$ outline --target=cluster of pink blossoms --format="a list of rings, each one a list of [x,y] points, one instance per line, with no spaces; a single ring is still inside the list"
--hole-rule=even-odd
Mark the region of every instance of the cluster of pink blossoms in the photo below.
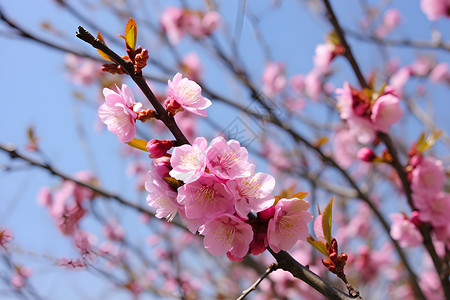
[[[360,143],[365,144],[372,142],[374,139],[377,131],[387,133],[392,125],[398,122],[402,116],[402,111],[399,98],[395,95],[392,88],[386,87],[383,92],[374,99],[370,99],[362,92],[351,88],[349,84],[345,81],[343,89],[335,90],[339,94],[338,101],[338,107],[341,119],[346,121],[353,136],[355,136]]]
[[[163,13],[160,21],[162,27],[167,34],[169,40],[172,44],[176,44],[187,34],[189,34],[196,38],[203,38],[211,34],[215,30],[217,29],[221,19],[220,15],[214,11],[204,13],[200,11],[195,11],[187,9],[182,9],[177,7],[169,6]]]
[[[281,199],[276,202],[272,192],[275,186],[275,180],[271,175],[263,173],[255,173],[255,166],[248,161],[248,153],[245,147],[241,147],[239,142],[235,140],[226,141],[223,137],[217,137],[209,145],[204,137],[197,137],[192,145],[185,145],[175,148],[170,158],[166,156],[154,161],[145,185],[148,192],[147,203],[156,209],[156,217],[172,220],[177,213],[185,220],[191,233],[198,232],[204,236],[204,247],[215,256],[226,254],[232,260],[242,260],[248,253],[259,254],[269,245],[276,252],[291,249],[297,241],[306,239],[308,232],[307,223],[312,220],[312,214],[306,211],[310,206],[308,202],[299,198]],[[252,213],[258,213],[256,218],[248,216]]]

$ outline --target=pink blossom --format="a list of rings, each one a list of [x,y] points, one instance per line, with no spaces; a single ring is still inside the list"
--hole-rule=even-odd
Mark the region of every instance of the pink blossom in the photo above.
[[[201,21],[201,27],[204,35],[209,35],[213,32],[219,27],[221,20],[221,16],[215,11],[210,11],[205,14],[204,15]]]
[[[137,108],[132,90],[127,85],[123,84],[121,90],[116,86],[117,92],[107,88],[104,88],[103,93],[105,97],[105,103],[100,106],[98,110],[99,117],[103,123],[107,125],[109,131],[110,131],[117,135],[120,142],[130,142],[134,137],[136,133],[136,125],[135,121],[137,118],[137,114],[133,109]]]
[[[192,219],[200,219],[199,221],[203,224],[219,215],[223,213],[229,213],[231,214],[235,212],[234,208],[235,200],[229,189],[214,176],[205,173],[194,182],[185,184],[178,189],[177,201],[184,207],[186,217]]]
[[[411,222],[406,216],[402,214],[395,213],[390,215],[390,216],[393,221],[390,232],[392,238],[398,241],[401,247],[408,247],[412,248],[418,246],[423,242],[423,238],[416,226],[416,225]]]
[[[380,131],[386,133],[389,131],[390,126],[396,123],[401,119],[402,115],[402,110],[399,104],[399,98],[392,94],[386,94],[379,97],[376,101],[372,108],[371,120],[374,126],[374,130]]]
[[[389,82],[389,85],[393,87],[395,89],[395,93],[400,97],[402,97],[403,93],[403,89],[406,83],[410,77],[411,75],[411,71],[410,67],[404,67],[400,69],[394,74],[393,74]]]
[[[192,52],[191,52],[182,58],[181,63],[181,67],[180,65],[183,74],[189,79],[193,81],[196,81],[201,80],[202,74],[202,69],[200,59],[196,53]]]
[[[305,86],[305,79],[303,75],[301,74],[296,74],[290,78],[289,83],[292,89],[293,90],[298,93],[303,93]]]
[[[318,101],[322,90],[322,82],[320,76],[320,72],[317,72],[319,71],[314,69],[311,71],[306,75],[304,83],[305,83],[305,93],[306,93],[308,97],[315,101]]]
[[[273,251],[278,252],[281,250],[289,251],[299,240],[305,240],[308,234],[308,230],[307,223],[313,220],[312,214],[306,211],[310,206],[308,202],[302,199],[294,198],[289,199],[283,198],[278,201],[275,207],[275,213],[273,218],[269,222],[267,235],[269,244]]]
[[[167,33],[169,41],[173,44],[177,44],[182,38],[186,33],[183,22],[182,17],[183,19],[183,10],[176,7],[170,6],[162,13],[160,21],[163,29]]]
[[[259,212],[268,208],[274,204],[274,196],[271,194],[275,186],[275,180],[271,175],[264,173],[259,173],[246,177],[238,178],[234,180],[230,180],[226,183],[231,192],[233,192],[236,200],[235,209],[240,218],[246,219],[248,214],[251,212]]]
[[[213,140],[212,140],[206,154],[207,158],[207,166],[210,172],[223,179],[234,179],[240,177],[247,177],[251,175],[253,164],[248,162],[248,152],[245,147],[241,147],[239,142],[235,140],[229,140],[227,143],[223,137],[217,137]]]
[[[65,61],[67,69],[70,72],[67,77],[69,81],[70,80],[79,85],[89,85],[91,84],[102,75],[102,69],[101,71],[102,64],[98,62],[94,61],[90,59],[85,59],[79,56],[70,53],[66,55]]]
[[[109,240],[116,241],[123,241],[125,234],[125,230],[118,223],[116,219],[112,219],[107,222],[107,223],[103,228],[103,233]]]
[[[253,238],[253,231],[251,226],[238,218],[230,214],[222,214],[200,227],[200,234],[204,235],[204,246],[212,255],[219,256],[229,252],[234,258],[243,258],[248,252],[250,243]]]
[[[359,159],[365,162],[373,162],[373,160],[377,157],[373,150],[367,147],[363,147],[358,151],[357,156]]]
[[[449,82],[450,80],[450,76],[449,67],[447,63],[443,62],[435,66],[431,72],[429,77],[430,81],[437,83],[442,83]]]
[[[410,66],[412,74],[416,75],[417,76],[425,76],[430,72],[431,66],[433,62],[431,57],[426,56],[419,56]]]
[[[442,161],[436,159],[430,156],[421,158],[419,163],[412,172],[411,181],[411,188],[414,193],[431,197],[441,191],[443,187],[445,179],[445,172],[444,167]]]
[[[169,176],[169,169],[166,163],[158,163],[158,161],[153,161],[152,168],[148,173],[148,177],[145,183],[145,187],[149,194],[146,199],[149,206],[156,208],[156,218],[165,218],[171,221],[176,215],[180,208],[176,200],[177,194],[164,180],[163,178]]]
[[[272,96],[281,92],[285,88],[287,81],[285,73],[285,66],[283,62],[270,62],[267,63],[262,76],[263,90],[267,95]]]
[[[174,77],[172,81],[168,80],[168,87],[169,89],[167,98],[165,104],[169,111],[174,114],[178,111],[180,107],[185,110],[203,117],[207,116],[205,109],[211,105],[211,101],[201,95],[201,87],[195,82],[186,78],[183,78],[181,74],[177,73]]]
[[[14,266],[14,270],[13,275],[11,279],[11,283],[14,287],[19,288],[23,287],[26,283],[26,279],[31,275],[33,271],[30,267],[26,267]]]
[[[390,9],[385,12],[383,19],[383,23],[376,29],[376,33],[378,37],[384,37],[392,31],[400,23],[401,19],[401,14],[399,10],[395,9]]]
[[[420,5],[421,10],[425,13],[427,17],[430,21],[434,21],[442,17],[450,17],[450,0],[421,0]]]
[[[359,278],[364,282],[369,282],[374,280],[378,276],[380,271],[388,264],[390,263],[392,249],[386,244],[377,251],[369,248],[365,245],[360,246],[357,253],[349,258],[349,264],[358,271]]]
[[[357,141],[362,144],[368,144],[372,142],[375,138],[375,132],[373,124],[367,119],[353,114],[347,119],[347,123],[350,131],[354,137],[356,137]]]
[[[1,247],[6,250],[10,242],[14,237],[12,231],[6,228],[0,228],[0,247]]]
[[[51,193],[50,188],[46,186],[42,186],[39,190],[37,197],[37,201],[39,205],[44,206],[50,206],[52,202],[52,197]]]
[[[429,269],[431,270],[426,270],[421,272],[421,275],[419,281],[419,285],[423,292],[427,300],[440,300],[445,299],[441,284],[441,282],[439,276],[434,269]]]
[[[424,197],[420,195],[413,194],[413,198],[414,204],[419,210],[420,214],[420,220],[424,222],[430,222],[432,225],[437,227],[446,225],[450,223],[450,220],[448,216],[448,212],[450,211],[450,194],[444,192],[440,192],[432,198]]]
[[[171,149],[173,147],[174,143],[173,141],[168,140],[164,140],[152,139],[147,143],[146,148],[149,153],[149,157],[152,158],[159,158],[165,155],[167,151]]]
[[[335,158],[339,165],[344,168],[348,168],[356,159],[356,157],[359,146],[355,137],[349,129],[344,128],[337,131],[334,139],[333,146],[333,150]]]
[[[313,58],[314,65],[315,69],[319,71],[320,73],[325,74],[329,72],[331,62],[334,56],[334,50],[332,45],[330,44],[320,44],[316,46],[315,50],[315,54]]]
[[[206,152],[208,145],[206,139],[202,137],[197,137],[192,145],[183,145],[179,147],[175,147],[172,154],[170,161],[173,168],[169,174],[173,177],[186,183],[192,182],[198,179],[205,169],[206,165]]]
[[[437,240],[443,242],[446,247],[449,248],[450,248],[450,223],[449,221],[446,225],[435,227],[433,229],[433,233],[434,231]]]

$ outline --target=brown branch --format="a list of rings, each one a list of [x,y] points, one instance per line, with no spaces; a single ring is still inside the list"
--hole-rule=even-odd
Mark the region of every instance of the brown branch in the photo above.
[[[86,30],[80,25],[76,34],[77,37],[91,45],[95,48],[107,54],[112,60],[123,68],[123,69],[132,79],[138,86],[156,110],[158,117],[166,126],[170,130],[177,142],[177,146],[180,146],[184,144],[190,144],[187,139],[179,128],[174,119],[173,116],[170,116],[158,100],[146,82],[141,72],[136,74],[134,66],[131,62],[126,61],[107,46],[99,40],[95,38]]]
[[[337,19],[331,6],[329,0],[323,0],[327,10],[327,17],[334,28],[339,38],[341,43],[345,50],[344,55],[349,62],[362,88],[367,88],[369,87],[357,63],[354,55],[353,55],[350,47],[346,40],[344,32],[339,24]]]
[[[368,35],[362,34],[358,32],[346,29],[347,34],[352,37],[361,41],[374,43],[387,46],[400,47],[410,47],[424,49],[441,50],[450,51],[450,44],[442,41],[433,41],[411,40],[406,39],[402,40],[398,40],[383,38],[378,37],[374,35]]]
[[[289,253],[285,251],[281,251],[276,254],[271,248],[267,248],[270,253],[274,256],[278,264],[278,268],[282,269],[291,273],[295,277],[303,281],[315,289],[323,295],[329,299],[333,300],[348,299],[363,299],[359,296],[353,297],[343,292],[331,285],[320,277],[311,271],[310,271],[308,267],[304,266],[295,260]]]

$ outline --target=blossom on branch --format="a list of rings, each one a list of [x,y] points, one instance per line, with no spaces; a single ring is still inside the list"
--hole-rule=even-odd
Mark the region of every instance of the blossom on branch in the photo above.
[[[313,220],[313,217],[311,213],[306,210],[310,208],[309,203],[305,200],[297,198],[285,199],[287,198],[281,198],[275,206],[275,213],[273,219],[269,220],[268,231],[268,242],[273,251],[278,252],[282,250],[289,250],[300,240],[306,240],[308,233],[307,223]]]
[[[207,116],[205,109],[212,104],[210,100],[206,98],[201,95],[201,87],[195,82],[186,78],[183,78],[181,74],[177,73],[174,77],[172,81],[168,80],[168,97],[165,102],[165,106],[170,114],[175,115],[179,110],[183,109],[192,113],[199,115],[203,117]]]
[[[107,88],[104,88],[103,92],[105,99],[105,103],[100,106],[98,110],[98,114],[102,122],[107,125],[109,131],[117,135],[120,142],[130,142],[134,137],[136,133],[136,120],[138,116],[136,111],[141,107],[135,101],[134,96],[131,90],[127,85],[123,84],[121,90],[116,86],[117,92]]]

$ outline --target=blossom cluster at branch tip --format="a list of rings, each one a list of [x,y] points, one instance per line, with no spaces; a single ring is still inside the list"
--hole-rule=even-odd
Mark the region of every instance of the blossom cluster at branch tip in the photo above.
[[[172,220],[177,213],[185,220],[191,233],[198,232],[204,236],[204,246],[214,255],[226,255],[232,260],[241,260],[250,253],[259,254],[269,245],[275,252],[291,249],[297,241],[306,239],[308,230],[306,224],[312,220],[312,214],[306,211],[310,206],[306,200],[295,198],[282,198],[276,204],[272,192],[275,186],[275,180],[271,175],[264,173],[255,173],[255,166],[249,162],[247,149],[235,140],[226,141],[223,137],[214,138],[209,145],[205,138],[197,137],[192,145],[183,145],[174,149],[170,159],[166,156],[154,161],[145,185],[149,194],[147,198],[148,204],[156,209],[156,217]],[[248,214],[257,213],[257,217],[250,220]]]

